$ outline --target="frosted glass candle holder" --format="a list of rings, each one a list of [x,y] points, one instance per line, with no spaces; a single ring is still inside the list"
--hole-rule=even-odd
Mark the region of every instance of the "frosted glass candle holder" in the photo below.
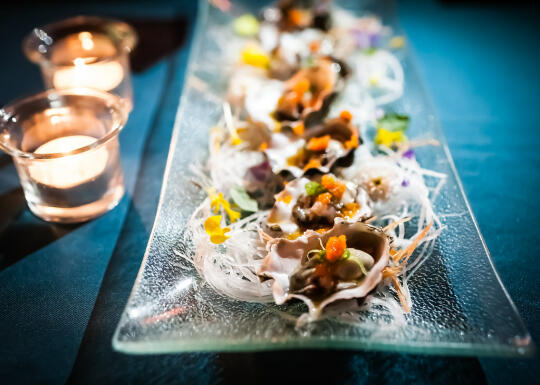
[[[74,88],[92,88],[113,93],[128,101],[125,105],[130,110],[132,105],[132,89],[129,60],[129,55],[135,46],[137,41],[136,33],[128,24],[119,21],[94,17],[79,16],[35,29],[25,38],[23,45],[24,52],[29,59],[40,66],[46,87],[60,90]]]
[[[49,90],[12,103],[0,110],[0,148],[12,156],[20,178],[28,206],[34,214],[47,221],[69,223],[87,221],[104,213],[116,206],[124,193],[123,176],[119,156],[118,134],[125,124],[127,112],[124,100],[112,94],[91,89],[71,89],[69,90]]]

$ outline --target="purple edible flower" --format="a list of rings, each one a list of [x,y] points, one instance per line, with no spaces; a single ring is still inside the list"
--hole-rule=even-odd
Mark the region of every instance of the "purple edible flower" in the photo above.
[[[402,187],[406,187],[409,186],[410,183],[408,179],[403,179],[402,183],[401,184]]]
[[[359,48],[364,49],[374,47],[377,45],[379,38],[379,33],[373,33],[362,30],[356,29],[352,29],[352,33],[355,39],[356,44]]]
[[[405,158],[409,159],[413,159],[415,156],[415,154],[413,150],[411,149],[409,149],[403,153],[402,156]]]
[[[372,34],[368,37],[370,38],[370,43],[371,47],[376,47],[378,45],[380,36],[379,34]]]
[[[266,160],[254,166],[249,168],[247,174],[247,179],[261,182],[266,180],[266,179],[272,171],[270,163]]]

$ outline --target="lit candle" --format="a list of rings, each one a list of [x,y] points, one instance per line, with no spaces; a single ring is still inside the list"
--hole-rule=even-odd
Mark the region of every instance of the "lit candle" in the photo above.
[[[56,159],[49,159],[38,162],[32,163],[28,170],[31,178],[38,183],[59,189],[67,189],[90,181],[95,179],[103,173],[106,167],[108,159],[108,151],[104,148],[97,149]],[[84,135],[73,135],[64,137],[57,138],[43,144],[34,151],[37,154],[49,154],[69,152],[92,144],[96,142],[96,138]]]
[[[52,62],[59,64],[59,68],[53,73],[52,81],[55,88],[62,89],[81,87],[95,88],[100,90],[109,91],[117,87],[122,81],[124,76],[124,72],[122,64],[113,58],[117,55],[117,50],[111,40],[104,35],[87,32],[81,32],[79,33],[70,35],[57,43],[53,50],[51,57]]]
[[[122,112],[123,103],[116,96],[102,91],[58,90],[50,89],[6,106],[2,109],[10,119],[0,119],[0,142],[2,149],[12,155],[23,189],[30,210],[39,217],[48,221],[68,223],[87,221],[112,209],[124,195],[123,176],[120,160],[118,135],[125,122],[126,114]]]

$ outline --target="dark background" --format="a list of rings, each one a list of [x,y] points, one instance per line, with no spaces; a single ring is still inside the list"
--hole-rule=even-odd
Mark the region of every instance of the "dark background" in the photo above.
[[[0,154],[0,383],[37,383],[256,383],[415,383],[539,383],[538,359],[489,359],[436,357],[367,352],[301,351],[246,354],[187,354],[152,356],[128,356],[111,351],[111,338],[137,274],[154,217],[173,123],[181,88],[196,7],[193,1],[149,1],[16,1],[2,3],[0,30],[2,46],[0,105],[42,88],[40,72],[22,56],[21,40],[33,27],[78,14],[95,14],[117,17],[133,23],[142,39],[134,56],[136,107],[153,102],[141,156],[127,157],[123,164],[138,177],[122,205],[96,222],[79,226],[48,225],[32,216],[26,208],[10,159]],[[440,119],[470,202],[502,279],[535,340],[539,342],[539,252],[537,228],[540,219],[538,134],[539,42],[538,8],[522,2],[448,1],[400,1],[397,10]],[[96,260],[71,269],[84,279],[78,282],[56,269],[55,263],[64,262],[68,255],[80,253],[80,245],[72,239],[86,236]],[[121,140],[126,148],[136,137],[126,131]],[[40,286],[34,283],[48,274],[56,278]],[[163,65],[163,78],[153,75]],[[75,317],[62,317],[68,308]],[[47,246],[59,254],[53,258]],[[159,86],[159,93],[147,91]]]

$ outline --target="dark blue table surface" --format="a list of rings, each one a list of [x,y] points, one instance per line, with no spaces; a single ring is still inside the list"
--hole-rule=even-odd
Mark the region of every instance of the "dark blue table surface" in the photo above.
[[[25,208],[15,171],[8,157],[0,155],[0,343],[0,383],[14,384],[37,383],[281,383],[298,382],[415,384],[420,383],[539,383],[540,369],[539,359],[485,359],[394,354],[370,352],[304,351],[243,354],[206,353],[151,356],[128,356],[112,351],[111,338],[136,277],[155,215],[174,120],[181,90],[195,12],[194,1],[136,2],[36,5],[31,8],[13,5],[4,11],[0,31],[3,51],[0,76],[0,104],[42,88],[39,71],[22,57],[19,41],[32,27],[77,14],[98,14],[125,18],[139,27],[149,57],[140,57],[134,78],[135,108],[121,136],[122,158],[128,194],[115,210],[92,222],[78,226],[49,225],[36,219]],[[500,276],[536,341],[540,341],[539,283],[540,263],[536,225],[540,220],[540,201],[537,197],[540,185],[539,125],[537,114],[537,95],[540,85],[537,10],[529,7],[426,1],[399,3],[399,19],[409,38],[422,75],[444,129],[449,145],[468,197]]]

